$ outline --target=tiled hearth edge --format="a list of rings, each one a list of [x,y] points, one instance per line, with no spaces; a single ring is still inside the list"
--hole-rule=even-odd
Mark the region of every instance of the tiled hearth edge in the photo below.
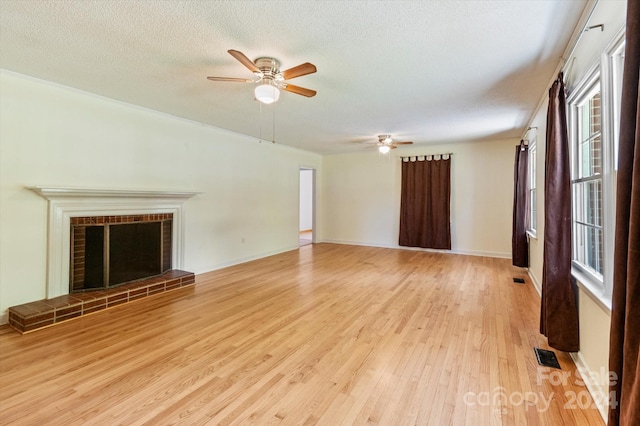
[[[26,333],[50,326],[125,303],[186,286],[195,284],[195,277],[193,273],[180,270],[172,270],[161,275],[127,284],[109,290],[69,294],[49,299],[27,303],[9,308],[9,325],[21,333]]]

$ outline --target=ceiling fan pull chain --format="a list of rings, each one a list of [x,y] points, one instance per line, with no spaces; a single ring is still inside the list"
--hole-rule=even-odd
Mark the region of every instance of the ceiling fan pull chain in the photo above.
[[[272,121],[272,143],[275,144],[275,127],[276,129],[275,122],[276,117],[275,110],[276,112],[276,107],[274,104],[273,108]]]
[[[263,117],[262,110],[262,104],[261,102],[257,102],[259,103],[259,141],[261,144],[263,139],[262,136],[262,115]]]

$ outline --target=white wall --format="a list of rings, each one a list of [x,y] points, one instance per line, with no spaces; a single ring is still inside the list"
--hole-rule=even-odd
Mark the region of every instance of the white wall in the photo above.
[[[579,368],[583,370],[587,383],[598,401],[608,402],[608,365],[610,310],[597,300],[583,285],[579,282],[578,301],[580,336],[581,348],[574,358]],[[623,26],[626,14],[626,1],[599,1],[588,26],[604,24],[604,32],[597,29],[589,31],[583,34],[572,56],[567,63],[565,71],[565,83],[569,94],[581,78],[596,64],[600,61],[600,54]],[[540,106],[529,125],[537,127],[537,196],[538,204],[537,225],[537,239],[532,239],[529,246],[530,262],[529,274],[540,292],[542,279],[544,235],[544,165],[546,137],[546,111],[548,103],[548,94],[544,93]],[[606,411],[606,406],[600,406],[602,414]]]
[[[451,206],[452,252],[503,257],[511,257],[511,235],[514,153],[519,140],[510,139],[488,142],[471,142],[395,150],[387,156],[381,156],[374,150],[359,153],[325,156],[324,161],[322,186],[325,196],[323,216],[326,220],[323,227],[325,240],[334,242],[392,247],[398,247],[399,215],[401,180],[401,165],[399,155],[453,153],[451,177]]]
[[[41,185],[98,188],[195,191],[203,192],[185,203],[185,269],[199,273],[298,247],[298,227],[299,167],[303,164],[315,168],[320,176],[322,156],[276,144],[262,144],[251,138],[114,101],[97,96],[8,72],[0,71],[0,290],[0,315],[5,323],[7,307],[45,298],[46,287],[47,201],[24,187]]]
[[[300,169],[300,190],[299,201],[300,205],[299,220],[299,231],[305,231],[313,229],[313,190],[314,192],[313,183],[313,175],[314,171],[311,169]]]

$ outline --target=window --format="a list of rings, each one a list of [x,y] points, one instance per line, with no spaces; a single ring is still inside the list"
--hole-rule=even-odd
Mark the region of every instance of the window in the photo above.
[[[603,228],[603,202],[602,125],[600,84],[598,79],[586,95],[583,101],[576,105],[575,109],[576,119],[576,128],[574,154],[574,170],[572,182],[573,210],[573,233],[574,237],[573,252],[573,260],[594,275],[598,280],[602,281],[604,251]]]
[[[622,71],[624,59],[624,32],[621,32],[604,52],[601,61],[577,84],[568,98],[572,169],[571,174],[572,189],[573,275],[593,294],[606,304],[610,306],[613,276],[613,257],[615,218],[615,186],[618,149],[618,133],[620,114]]]
[[[531,234],[535,236],[537,227],[537,220],[536,185],[536,174],[537,170],[536,161],[536,152],[537,154],[535,139],[529,143],[529,152],[528,150],[529,157],[528,161],[529,169],[529,227],[528,227]]]

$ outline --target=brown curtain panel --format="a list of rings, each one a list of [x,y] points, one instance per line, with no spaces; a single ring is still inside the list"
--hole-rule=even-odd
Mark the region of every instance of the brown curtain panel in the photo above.
[[[402,161],[402,178],[400,224],[399,245],[403,246],[442,249],[451,249],[450,222],[450,181],[451,157],[446,159],[417,161]]]
[[[638,95],[640,68],[640,1],[629,0],[627,4],[627,13],[625,59],[623,78],[619,147],[619,163],[616,202],[616,219],[613,290],[610,337],[610,349],[609,364],[610,370],[618,378],[610,382],[610,404],[608,426],[627,425],[640,425],[640,289],[640,99]]]
[[[528,146],[521,141],[520,145],[516,146],[514,169],[514,193],[513,210],[512,233],[512,264],[519,267],[529,267],[528,242],[526,232],[527,219],[528,183]]]
[[[579,339],[578,316],[576,297],[571,279],[571,230],[572,226],[569,145],[567,130],[565,89],[562,72],[550,88],[547,118],[545,172],[545,221],[540,330],[547,338],[550,346],[564,352],[577,352],[579,348]]]

